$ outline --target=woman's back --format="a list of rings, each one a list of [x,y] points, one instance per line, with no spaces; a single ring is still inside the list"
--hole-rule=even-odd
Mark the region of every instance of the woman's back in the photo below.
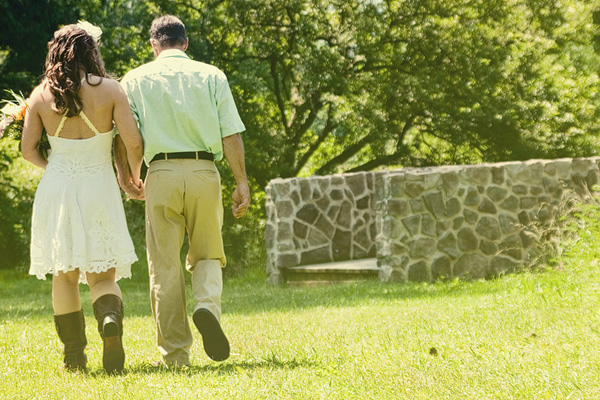
[[[88,75],[89,84],[84,78],[79,93],[82,105],[82,111],[96,129],[100,132],[108,132],[113,130],[113,113],[119,84],[113,80],[92,75]],[[47,84],[42,84],[33,92],[31,101],[37,104],[37,109],[45,129],[49,136],[54,136],[64,116],[53,110],[54,99]],[[66,139],[87,139],[95,135],[83,118],[78,116],[65,119],[59,136]]]

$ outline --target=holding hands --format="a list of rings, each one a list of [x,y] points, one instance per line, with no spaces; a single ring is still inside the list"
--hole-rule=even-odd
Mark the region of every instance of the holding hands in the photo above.
[[[145,195],[144,184],[140,177],[141,161],[143,156],[140,146],[139,155],[139,160],[135,158],[136,166],[135,171],[132,171],[130,162],[129,161],[129,153],[121,134],[115,137],[113,144],[113,148],[117,173],[117,179],[120,187],[131,199],[145,201]]]
[[[144,184],[142,180],[138,180],[137,184],[130,176],[129,179],[123,179],[119,175],[118,183],[122,190],[126,193],[129,198],[136,200],[145,201],[145,195]]]

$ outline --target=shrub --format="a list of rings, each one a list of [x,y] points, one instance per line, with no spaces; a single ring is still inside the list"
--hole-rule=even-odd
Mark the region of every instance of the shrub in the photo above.
[[[24,269],[28,262],[32,204],[36,188],[43,171],[27,163],[20,156],[17,141],[9,140],[0,140],[0,256],[0,269],[17,268]]]

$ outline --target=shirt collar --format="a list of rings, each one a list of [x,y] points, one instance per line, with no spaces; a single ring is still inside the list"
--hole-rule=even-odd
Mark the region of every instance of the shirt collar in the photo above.
[[[184,51],[177,49],[166,49],[161,52],[156,59],[160,59],[169,57],[181,57],[189,59],[189,57]]]

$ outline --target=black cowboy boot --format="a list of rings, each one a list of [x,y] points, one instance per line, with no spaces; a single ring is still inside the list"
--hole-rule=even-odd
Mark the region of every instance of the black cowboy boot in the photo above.
[[[85,321],[82,310],[62,315],[54,315],[55,324],[59,338],[64,345],[64,367],[69,370],[86,370],[87,357],[84,352],[87,342],[85,334]]]
[[[123,316],[123,305],[121,299],[117,296],[110,293],[99,298],[94,302],[93,307],[95,316],[98,322],[98,329],[103,341],[103,365],[107,373],[120,373],[123,369],[125,356],[122,341],[122,334],[123,328],[122,324]]]

